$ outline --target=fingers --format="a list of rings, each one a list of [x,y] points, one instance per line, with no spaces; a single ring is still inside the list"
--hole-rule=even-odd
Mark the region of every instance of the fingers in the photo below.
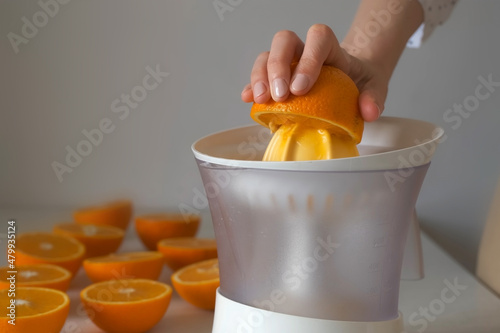
[[[244,102],[249,103],[254,101],[253,94],[253,92],[251,88],[251,84],[247,84],[243,89],[242,93],[241,94],[241,98]]]
[[[294,32],[284,30],[277,33],[273,39],[270,51],[262,53],[258,56],[254,64],[251,75],[251,84],[246,86],[241,94],[242,101],[248,102],[265,103],[272,97],[276,101],[285,101],[290,93],[297,95],[303,95],[309,91],[318,77],[323,64],[332,65],[348,73],[350,62],[348,57],[340,46],[335,34],[328,26],[321,24],[315,24],[309,29],[305,45]],[[291,62],[299,60],[294,73],[290,73]]]
[[[342,50],[336,37],[330,27],[322,24],[315,24],[309,29],[304,49],[301,57],[293,75],[290,88],[292,93],[296,95],[302,95],[308,92],[318,77],[323,64],[332,65],[346,72],[350,69],[348,67],[349,63],[347,58]]]
[[[383,111],[384,107],[384,102],[385,98],[380,95],[384,95],[383,92],[379,92],[375,87],[371,87],[370,85],[366,85],[360,92],[359,101],[359,105],[361,114],[363,119],[368,122],[374,121],[378,119]]]
[[[361,60],[355,57],[347,55],[349,58],[349,75],[356,84],[360,92],[360,95],[358,99],[361,115],[365,121],[370,122],[378,119],[384,109],[384,105],[387,95],[390,77],[383,75],[383,72],[372,64],[366,61]]]
[[[269,56],[269,52],[264,52],[257,57],[251,72],[251,84],[253,95],[253,100],[257,103],[263,103],[269,100],[270,96],[268,80],[267,65],[268,60]]]
[[[258,56],[254,64],[251,74],[251,85],[246,85],[241,94],[242,101],[248,102],[265,103],[272,97],[275,101],[285,101],[289,94],[290,72],[290,64],[300,58],[304,45],[295,33],[288,31],[280,31],[274,36],[270,51],[262,53]]]
[[[268,82],[271,89],[272,98],[276,101],[284,101],[288,96],[289,92],[290,78],[291,74],[290,70],[290,66],[293,60],[299,58],[303,50],[304,44],[294,32],[285,30],[277,33],[273,39],[267,63],[267,68]]]

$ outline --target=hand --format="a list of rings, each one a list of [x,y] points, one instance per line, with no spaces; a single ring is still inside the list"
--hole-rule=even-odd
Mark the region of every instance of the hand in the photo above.
[[[327,25],[315,24],[309,30],[304,44],[295,33],[290,31],[281,31],[275,34],[270,51],[262,53],[256,59],[251,74],[251,83],[244,87],[241,97],[244,102],[252,102],[263,103],[272,98],[276,101],[285,101],[290,93],[298,96],[306,94],[311,88],[318,77],[322,64],[329,65],[339,68],[352,78],[360,91],[359,102],[360,111],[365,121],[375,121],[383,111],[387,93],[387,88],[391,73],[388,73],[368,59],[354,57],[341,47],[334,33]],[[298,65],[292,74],[290,70],[290,64],[298,60]]]

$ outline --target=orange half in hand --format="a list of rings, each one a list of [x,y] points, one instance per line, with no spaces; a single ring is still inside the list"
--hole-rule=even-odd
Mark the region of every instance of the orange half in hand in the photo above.
[[[213,310],[215,307],[216,291],[220,284],[218,261],[217,259],[212,259],[193,264],[183,268],[172,275],[171,279],[174,287],[178,294],[186,301],[198,307],[209,310]]]
[[[72,275],[69,271],[59,266],[47,264],[34,264],[32,265],[27,265],[17,266],[15,269],[15,285],[18,287],[39,287],[56,289],[62,291],[66,291],[69,287]],[[10,277],[14,274],[7,272],[12,271],[9,267],[0,267],[0,289],[8,289],[10,285],[10,281],[6,279]]]
[[[91,285],[81,291],[80,296],[83,305],[90,319],[100,328],[111,333],[140,333],[148,331],[156,325],[163,317],[169,305],[172,293],[172,288],[165,284],[151,280],[135,279],[128,279],[124,280],[119,280],[107,281]]]
[[[73,238],[67,236],[41,232],[34,232],[30,233],[23,233],[18,236],[16,240],[16,265],[41,264],[52,264],[57,265],[66,269],[74,276],[80,267],[85,255],[85,246],[81,243]]]
[[[331,66],[323,66],[319,76],[311,90],[303,96],[290,95],[285,102],[277,102],[271,99],[266,103],[261,104],[253,103],[250,116],[258,123],[269,128],[275,133],[264,156],[264,161],[313,160],[359,156],[356,146],[361,140],[364,127],[364,122],[361,115],[358,102],[359,92],[354,82],[343,71]],[[293,72],[296,65],[292,65]]]
[[[139,278],[157,280],[163,268],[163,258],[161,253],[154,251],[146,251],[144,252],[135,252],[112,254],[106,256],[90,258],[86,259],[83,264],[86,274],[93,282],[97,282],[109,280]]]
[[[171,238],[162,240],[158,244],[158,251],[162,253],[165,259],[166,264],[174,271],[191,264],[205,260],[217,258],[217,248],[215,239],[205,239],[190,237],[186,237],[182,238]]]
[[[98,206],[86,207],[75,211],[73,215],[75,222],[82,224],[88,224],[109,225],[121,228],[121,229],[126,230],[132,216],[132,203],[126,199],[122,201],[116,201]]]
[[[36,332],[51,333],[59,333],[63,327],[69,312],[70,299],[65,293],[55,289],[32,287],[17,287],[15,293],[15,310],[14,315],[15,321],[15,325],[9,324],[10,317],[6,316],[6,311],[10,311],[9,309],[11,297],[8,289],[0,290],[0,308],[2,309],[0,313],[0,332],[11,333],[32,333]]]
[[[116,251],[121,244],[125,234],[123,230],[117,227],[104,225],[96,225],[88,224],[84,225],[73,223],[56,224],[53,229],[54,233],[68,236],[74,238],[84,244],[86,251],[86,258],[107,255]]]
[[[177,237],[193,237],[198,230],[200,223],[200,216],[194,215],[185,216],[181,214],[153,214],[140,216],[135,218],[135,228],[140,238],[146,247],[151,250],[156,250],[158,242],[163,239]]]

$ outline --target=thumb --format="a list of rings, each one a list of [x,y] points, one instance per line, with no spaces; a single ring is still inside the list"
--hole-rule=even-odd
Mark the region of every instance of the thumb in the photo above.
[[[386,94],[381,88],[373,87],[369,84],[368,84],[363,87],[360,93],[359,100],[359,106],[362,117],[365,121],[370,122],[374,121],[378,119],[382,113],[384,109],[385,97]]]

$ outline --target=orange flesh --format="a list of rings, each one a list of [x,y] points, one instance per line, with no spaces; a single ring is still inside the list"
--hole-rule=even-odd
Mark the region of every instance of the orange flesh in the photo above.
[[[87,290],[84,297],[95,301],[108,302],[120,302],[143,301],[161,296],[168,291],[168,288],[158,283],[154,283],[141,281],[123,280],[118,280],[96,286]]]
[[[129,253],[111,254],[106,256],[98,257],[87,259],[87,262],[91,262],[95,263],[102,262],[100,263],[113,262],[125,262],[144,261],[157,259],[162,258],[162,254],[158,252],[150,251],[152,252],[133,252]]]
[[[17,272],[16,277],[16,282],[22,283],[39,282],[52,281],[60,279],[66,276],[62,271],[58,269],[58,266],[54,267],[38,265],[36,266],[19,266],[16,268]],[[3,267],[0,271],[0,280],[5,281],[9,274],[7,274],[8,269]]]
[[[213,248],[217,245],[215,239],[210,239],[190,238],[192,237],[186,238],[174,238],[162,240],[159,244],[159,246],[171,248],[202,249],[206,248],[209,249]]]
[[[178,273],[179,274],[175,277],[179,280],[185,282],[193,282],[208,281],[220,278],[219,277],[219,271],[218,260],[209,260],[209,261],[202,263],[197,264],[187,268]]]
[[[30,288],[27,290],[17,289],[15,298],[16,306],[16,317],[21,317],[37,315],[51,311],[62,305],[66,302],[65,298],[61,295],[50,290],[39,288]],[[5,309],[10,305],[10,297],[8,297],[8,290],[6,289],[0,291],[0,308]]]
[[[17,245],[18,249],[36,257],[62,259],[73,256],[81,251],[80,247],[75,243],[60,236],[47,234],[43,235],[43,240],[41,236],[34,234],[27,234],[22,236],[22,239],[19,239]]]
[[[117,235],[121,236],[123,230],[118,231],[112,227],[87,224],[89,225],[82,225],[74,223],[69,224],[65,224],[59,225],[56,227],[69,233],[81,236],[92,237],[103,237],[103,238],[111,236],[117,236]]]

